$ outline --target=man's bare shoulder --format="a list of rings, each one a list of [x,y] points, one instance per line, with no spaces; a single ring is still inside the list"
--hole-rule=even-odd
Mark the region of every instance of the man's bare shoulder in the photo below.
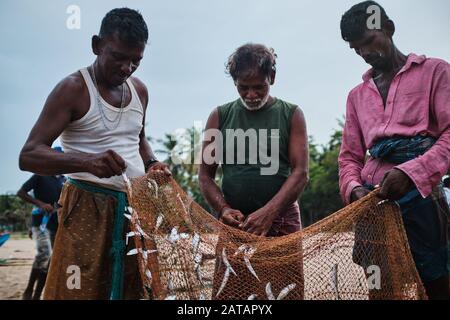
[[[134,77],[130,77],[130,79],[138,94],[145,108],[148,102],[148,90],[145,84],[138,78],[133,76]]]
[[[78,96],[83,93],[86,92],[87,88],[85,84],[84,80],[80,72],[79,73],[78,71],[71,74],[64,78],[56,85],[55,90],[56,91],[62,93],[66,95],[74,96]]]
[[[142,80],[141,81],[138,77],[132,76],[131,75],[130,80],[131,80],[133,84],[136,88],[136,89],[140,88],[139,89],[147,90],[147,88],[145,84],[144,84]]]
[[[46,103],[46,107],[54,111],[58,110],[58,112],[70,112],[72,121],[80,119],[89,109],[89,93],[82,76],[79,72],[74,72],[61,80],[55,87],[49,96]]]

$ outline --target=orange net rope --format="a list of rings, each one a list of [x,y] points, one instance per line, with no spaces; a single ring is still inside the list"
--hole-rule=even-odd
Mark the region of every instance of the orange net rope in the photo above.
[[[380,201],[373,193],[303,230],[283,237],[269,238],[252,235],[221,223],[191,199],[172,178],[159,174],[151,173],[128,181],[128,190],[131,230],[127,235],[127,241],[133,237],[137,248],[129,251],[128,255],[137,254],[142,281],[149,299],[194,299],[259,300],[284,299],[298,300],[309,299],[427,299],[426,294],[412,259],[399,210],[395,204]]]

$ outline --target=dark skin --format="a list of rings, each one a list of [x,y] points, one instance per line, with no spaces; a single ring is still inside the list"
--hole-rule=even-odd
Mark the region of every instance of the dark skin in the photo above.
[[[90,105],[89,91],[80,72],[75,72],[62,80],[52,91],[46,101],[40,116],[33,128],[20,154],[19,161],[20,169],[43,175],[54,175],[78,172],[88,172],[100,178],[106,178],[122,174],[126,168],[126,163],[113,149],[94,154],[88,153],[61,153],[52,149],[51,146],[69,124],[81,118],[88,112]],[[145,113],[148,103],[148,92],[146,87],[138,78],[130,76],[136,71],[143,56],[145,43],[132,44],[124,43],[117,33],[103,38],[92,36],[92,50],[97,57],[93,65],[95,72],[99,92],[105,101],[115,107],[120,108],[122,95],[122,85],[125,85],[125,106],[129,104],[131,97],[130,89],[125,83],[126,79],[130,78],[137,92],[144,109],[144,115],[143,124],[145,124]],[[144,126],[140,133],[139,152],[144,163],[155,157],[145,135]],[[150,170],[162,170],[170,174],[165,164],[159,162],[151,166]]]
[[[349,42],[349,46],[373,68],[373,78],[385,107],[386,105],[389,89],[395,76],[406,63],[407,57],[397,49],[393,42],[392,38],[395,31],[395,26],[392,20],[388,20],[383,23],[381,30],[367,30],[359,40]],[[398,200],[408,193],[414,186],[413,181],[401,170],[394,168],[386,173],[379,187],[378,196],[383,199],[394,200]],[[351,202],[356,201],[368,194],[371,191],[361,186],[354,188],[351,194]]]
[[[245,217],[239,210],[229,207],[226,202],[220,189],[214,180],[218,164],[207,164],[203,162],[200,167],[199,178],[201,190],[208,202],[216,212],[219,212],[220,220],[225,224],[259,236],[265,236],[270,229],[274,220],[283,210],[294,202],[303,191],[308,181],[308,146],[305,120],[301,111],[298,107],[293,115],[291,122],[291,128],[289,146],[289,158],[291,165],[291,174],[277,194],[263,207]],[[240,95],[251,107],[251,101],[262,100],[269,92],[270,85],[274,83],[275,73],[269,78],[260,75],[247,79],[237,79],[235,84]],[[219,124],[218,109],[216,108],[211,114],[206,125],[206,129],[219,129]],[[214,143],[214,141],[203,141],[203,150],[209,145]],[[269,97],[267,104],[271,102],[273,98]]]

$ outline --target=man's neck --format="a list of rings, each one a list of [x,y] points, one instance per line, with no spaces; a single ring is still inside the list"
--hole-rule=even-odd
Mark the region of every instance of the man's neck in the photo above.
[[[93,64],[92,66],[93,70],[95,73],[95,77],[97,86],[101,87],[108,90],[112,89],[116,89],[120,87],[118,86],[114,86],[112,85],[107,81],[106,80],[102,73],[97,61],[97,59]]]
[[[406,63],[408,57],[401,52],[394,46],[393,49],[393,53],[390,60],[389,64],[384,68],[380,69],[374,69],[373,74],[377,76],[383,75],[384,76],[395,76]]]

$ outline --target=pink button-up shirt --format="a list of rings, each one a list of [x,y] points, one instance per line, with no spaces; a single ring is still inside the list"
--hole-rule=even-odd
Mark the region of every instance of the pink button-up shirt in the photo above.
[[[373,185],[380,184],[386,172],[394,167],[400,169],[410,177],[423,197],[427,197],[449,169],[450,163],[450,66],[446,61],[410,54],[405,65],[394,78],[391,84],[387,98],[385,108],[380,94],[372,78],[372,69],[363,75],[363,83],[359,85],[349,93],[346,110],[346,118],[341,149],[339,157],[339,168],[340,190],[343,200],[348,204],[350,200],[350,195],[353,189],[366,183]],[[424,155],[400,165],[396,165],[368,157],[366,161],[367,150],[373,146],[378,140],[395,136],[404,136],[411,137],[419,135],[432,135],[438,141]]]

